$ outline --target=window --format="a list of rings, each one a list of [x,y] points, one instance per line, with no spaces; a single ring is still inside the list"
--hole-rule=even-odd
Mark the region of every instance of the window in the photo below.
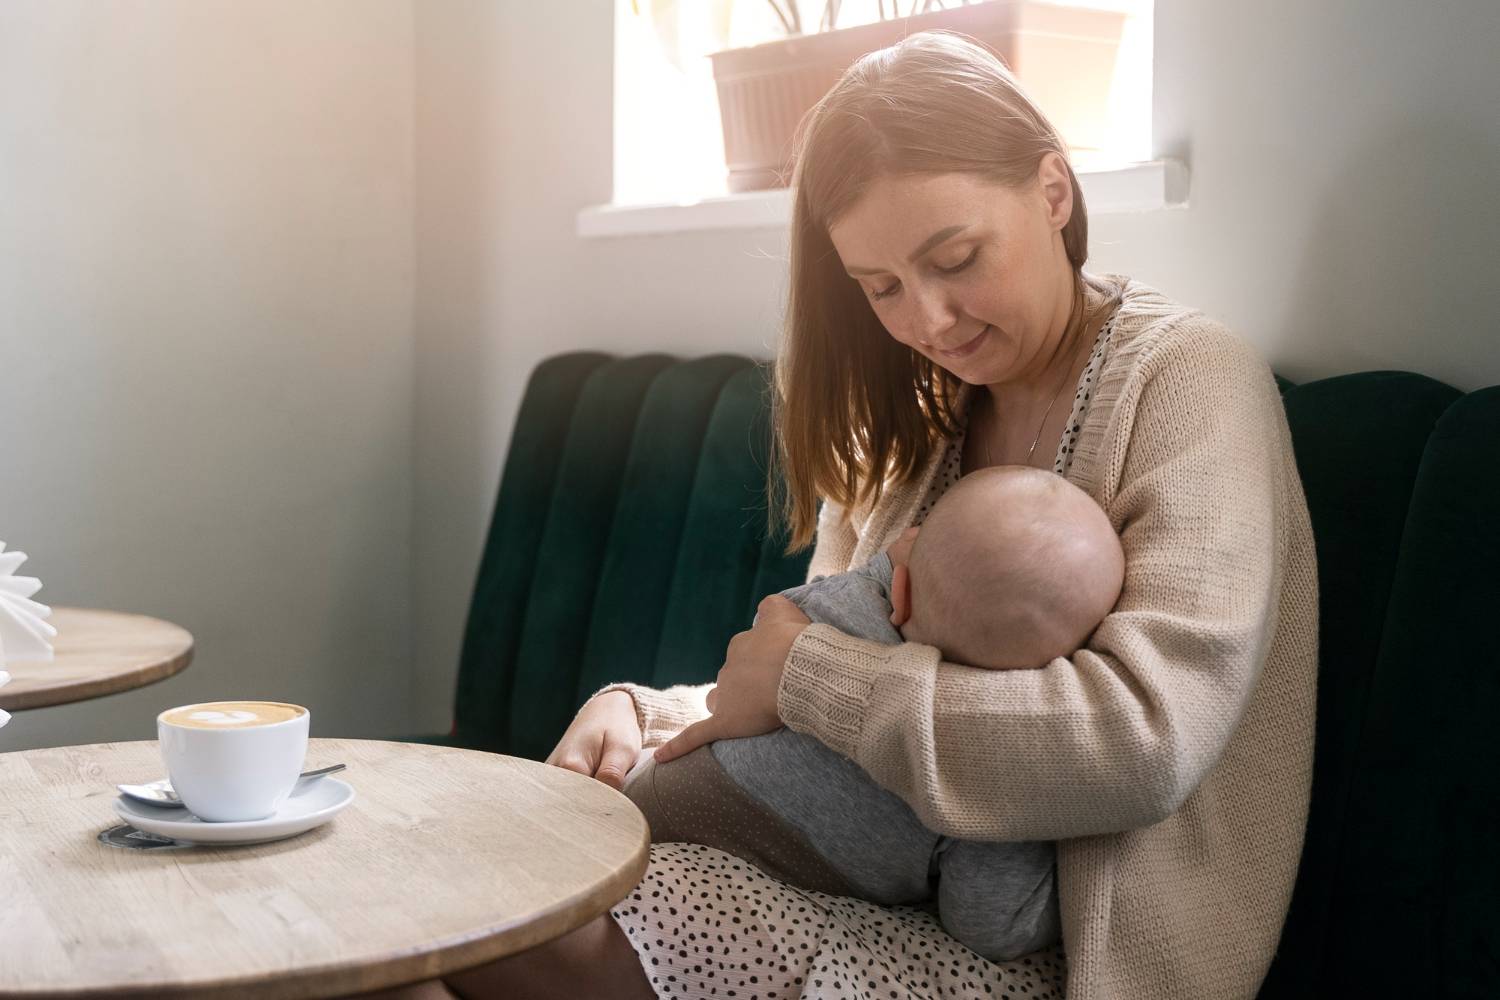
[[[679,204],[728,195],[718,102],[709,53],[784,38],[786,33],[770,0],[616,0],[614,205]],[[1103,170],[1150,159],[1152,0],[1030,0],[1037,3],[1109,10],[1126,14],[1109,90],[1106,134],[1097,151],[1073,153],[1079,173]],[[907,13],[914,0],[843,0],[836,23],[842,28],[879,21],[881,7]],[[823,0],[777,0],[783,10],[796,2],[805,27],[815,28],[824,7]],[[960,0],[947,0],[945,6],[957,6]]]

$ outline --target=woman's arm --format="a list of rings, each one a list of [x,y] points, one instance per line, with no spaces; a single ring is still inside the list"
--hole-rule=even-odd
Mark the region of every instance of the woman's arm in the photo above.
[[[630,694],[635,706],[636,716],[642,735],[642,748],[647,749],[658,746],[689,725],[710,715],[704,701],[713,683],[698,685],[674,685],[665,689],[655,689],[645,685],[627,682],[610,683],[592,694],[585,704],[602,694],[617,690],[623,690]]]
[[[810,733],[860,764],[880,783],[906,800],[930,828],[950,836],[991,840],[1057,839],[1149,826],[1175,811],[1218,760],[1257,682],[1276,625],[1289,517],[1305,515],[1281,404],[1269,370],[1251,350],[1221,329],[1201,320],[1162,344],[1125,386],[1103,439],[1101,501],[1120,534],[1126,557],[1125,589],[1084,650],[1039,670],[990,672],[941,661],[937,648],[911,643],[889,647],[846,636],[825,624],[808,626],[791,646],[778,691],[778,710],[787,727]]]

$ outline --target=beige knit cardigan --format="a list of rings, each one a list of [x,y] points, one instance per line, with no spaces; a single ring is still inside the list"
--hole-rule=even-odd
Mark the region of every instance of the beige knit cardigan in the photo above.
[[[791,648],[777,697],[782,720],[857,762],[880,784],[903,798],[930,829],[955,837],[991,840],[1057,839],[1059,888],[1070,1000],[1205,1000],[1254,997],[1274,953],[1298,866],[1310,793],[1317,651],[1317,590],[1313,537],[1283,409],[1268,365],[1222,326],[1135,281],[1106,274],[1122,295],[1111,344],[1067,476],[1100,504],[1121,537],[1127,564],[1122,596],[1083,649],[1040,670],[988,671],[942,661],[936,648],[915,643],[888,646],[844,635],[827,624],[809,625]],[[834,573],[864,563],[909,525],[939,466],[940,447],[917,480],[893,487],[873,510],[823,505],[809,575]],[[634,696],[646,746],[658,745],[705,712],[706,685],[655,689],[623,684]]]

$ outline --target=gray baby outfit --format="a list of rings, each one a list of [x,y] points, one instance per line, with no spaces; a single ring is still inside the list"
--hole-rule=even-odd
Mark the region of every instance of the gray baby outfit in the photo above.
[[[666,764],[646,767],[625,789],[651,823],[653,841],[686,840],[726,849],[788,883],[885,904],[932,905],[945,929],[968,948],[991,961],[1009,960],[1055,943],[1061,938],[1053,842],[983,842],[952,839],[927,830],[904,800],[876,784],[860,766],[809,735],[784,728],[759,736],[717,741]],[[892,564],[883,552],[862,567],[782,591],[814,622],[830,624],[847,634],[893,645],[904,641],[890,621]]]

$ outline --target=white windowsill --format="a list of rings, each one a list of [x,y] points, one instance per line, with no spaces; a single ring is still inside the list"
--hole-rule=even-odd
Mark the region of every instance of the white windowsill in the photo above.
[[[702,199],[694,202],[591,206],[578,211],[577,235],[584,238],[627,236],[713,230],[784,229],[790,224],[791,190],[783,188]],[[1090,215],[1150,211],[1187,205],[1188,172],[1184,164],[1175,160],[1157,160],[1109,168],[1079,168],[1078,175]]]

